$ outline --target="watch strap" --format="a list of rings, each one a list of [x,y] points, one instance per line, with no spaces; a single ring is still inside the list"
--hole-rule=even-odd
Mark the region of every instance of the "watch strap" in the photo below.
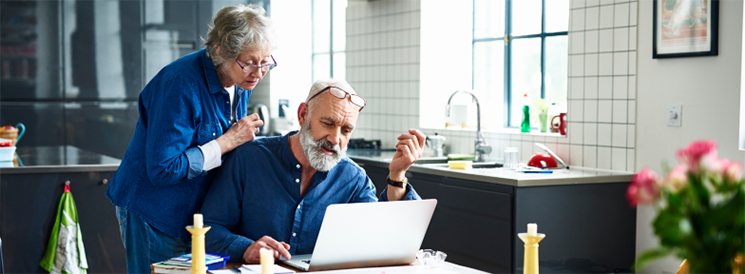
[[[406,184],[408,181],[408,180],[405,176],[403,181],[394,181],[389,178],[391,177],[387,177],[387,181],[388,185],[394,186],[397,187],[403,187],[405,182]]]

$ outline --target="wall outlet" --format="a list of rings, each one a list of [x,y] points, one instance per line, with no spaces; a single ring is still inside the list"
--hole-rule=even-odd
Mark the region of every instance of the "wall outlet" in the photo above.
[[[681,127],[682,113],[682,106],[679,104],[675,105],[669,105],[667,115],[668,115],[667,120],[667,125],[671,127]]]

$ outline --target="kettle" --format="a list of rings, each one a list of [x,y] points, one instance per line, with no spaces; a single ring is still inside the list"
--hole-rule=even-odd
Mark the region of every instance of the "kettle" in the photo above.
[[[445,144],[446,137],[438,135],[436,132],[434,136],[427,136],[426,139],[426,144],[433,149],[433,156],[436,157],[443,157],[443,148]]]
[[[263,125],[259,128],[259,132],[255,135],[260,136],[266,136],[270,135],[270,116],[269,111],[267,106],[263,104],[257,104],[248,106],[248,113],[249,115],[254,113],[258,114],[260,119],[263,121]]]

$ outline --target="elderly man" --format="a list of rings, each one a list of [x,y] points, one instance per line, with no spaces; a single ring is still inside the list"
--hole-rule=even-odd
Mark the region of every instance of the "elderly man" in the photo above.
[[[259,139],[239,147],[227,157],[208,193],[202,207],[206,225],[213,226],[206,236],[206,247],[208,251],[230,255],[232,259],[240,259],[244,262],[259,263],[259,248],[273,249],[275,257],[283,256],[289,258],[294,254],[310,254],[313,250],[327,206],[340,203],[377,202],[375,187],[363,169],[346,157],[346,147],[365,102],[345,81],[329,79],[314,82],[306,101],[298,107],[298,119],[303,126],[299,132],[292,132],[284,136]],[[380,194],[380,201],[421,199],[405,178],[405,172],[421,155],[426,137],[419,131],[412,129],[398,137],[395,154],[389,166],[388,188]]]

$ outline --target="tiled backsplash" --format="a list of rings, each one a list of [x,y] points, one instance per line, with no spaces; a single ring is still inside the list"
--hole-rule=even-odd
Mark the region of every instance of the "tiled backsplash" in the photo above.
[[[589,0],[573,0],[570,5],[569,56],[568,117],[569,124],[568,133],[570,147],[569,162],[573,165],[606,169],[634,171],[635,167],[636,73],[637,1]]]
[[[571,0],[569,39],[568,136],[564,137],[499,133],[484,133],[485,137],[494,150],[488,159],[502,160],[504,147],[519,147],[521,161],[527,161],[533,153],[541,151],[532,143],[539,142],[545,144],[571,165],[607,169],[634,171],[635,138],[636,50],[637,1],[623,1]],[[384,147],[393,147],[398,135],[419,125],[420,94],[419,87],[419,59],[421,2],[417,0],[381,0],[365,2],[349,1],[347,12],[347,79],[369,103],[361,114],[355,132],[355,138],[381,139]],[[476,135],[474,131],[422,129],[426,135],[437,133],[447,137],[445,152],[452,153],[472,153]]]

